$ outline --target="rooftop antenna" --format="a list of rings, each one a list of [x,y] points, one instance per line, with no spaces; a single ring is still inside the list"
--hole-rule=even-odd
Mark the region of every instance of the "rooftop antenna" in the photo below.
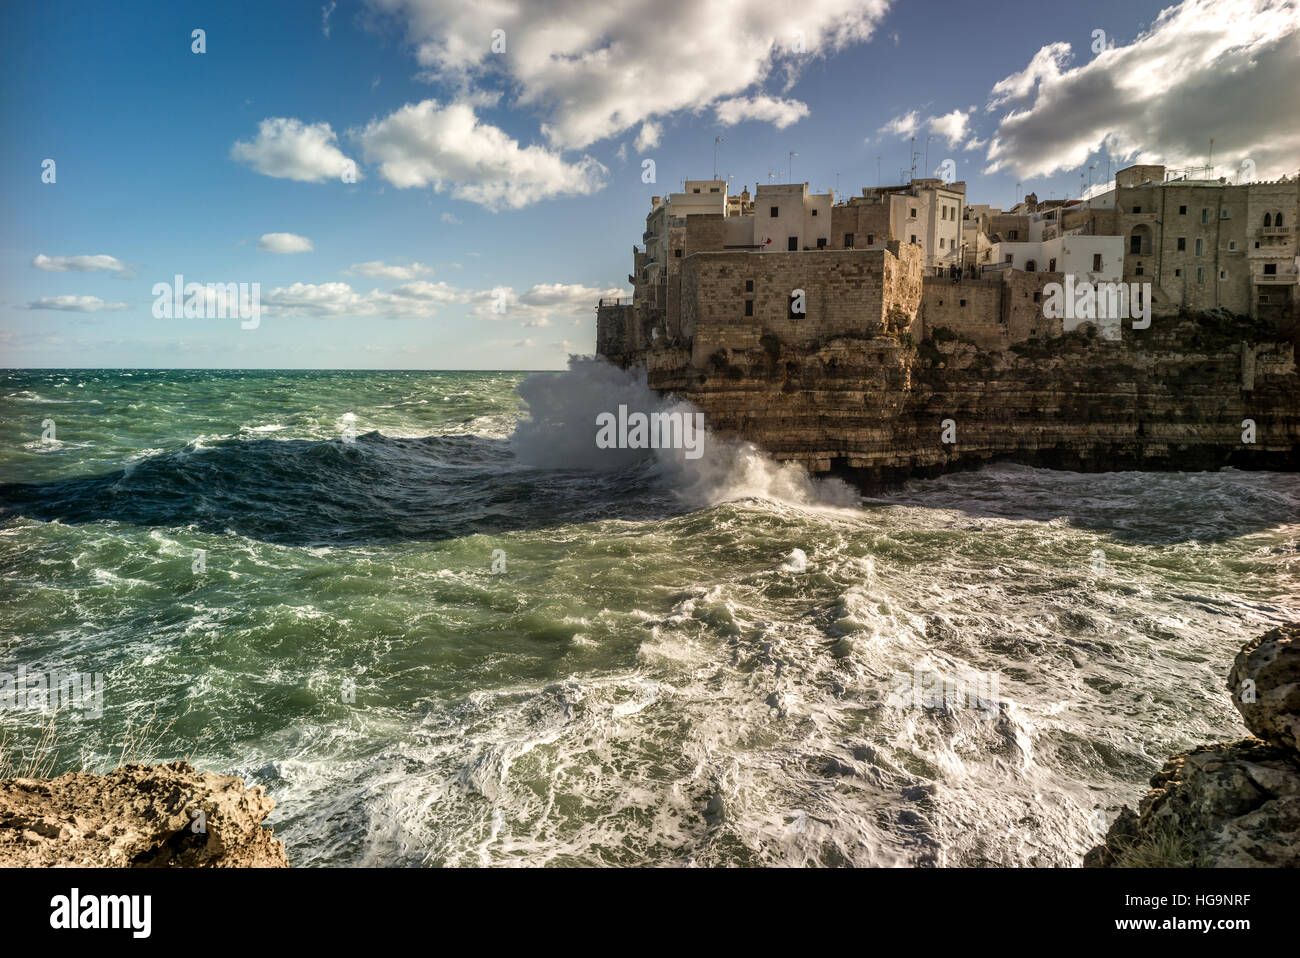
[[[881,178],[881,162],[882,158],[879,154],[877,157],[877,187],[880,187],[882,185]]]
[[[932,134],[926,137],[925,152],[925,164],[923,168],[928,178],[931,174],[928,164],[928,151],[930,142],[935,138]]]
[[[788,168],[788,178],[787,182],[793,183],[792,172],[792,162],[794,157],[799,156],[798,152],[791,151],[789,153]]]
[[[717,170],[718,150],[718,145],[725,139],[720,136],[715,136],[714,149],[713,179],[718,180]]]
[[[1209,168],[1209,178],[1213,178],[1214,169],[1213,164],[1213,149],[1215,140],[1212,137],[1209,142],[1209,158],[1207,164]]]
[[[911,145],[911,154],[910,161],[911,165],[910,170],[910,180],[915,178],[916,159],[920,154],[915,149],[916,138],[914,134],[910,139]]]

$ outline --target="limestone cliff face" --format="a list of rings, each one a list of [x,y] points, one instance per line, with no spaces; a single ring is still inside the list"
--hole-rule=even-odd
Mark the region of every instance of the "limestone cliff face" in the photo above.
[[[614,358],[625,365],[645,364],[651,388],[685,397],[701,407],[714,433],[752,440],[778,459],[800,461],[816,472],[835,472],[867,486],[970,467],[995,459],[1076,470],[1262,468],[1293,470],[1300,466],[1300,386],[1292,337],[1247,320],[1214,314],[1158,318],[1148,330],[1125,329],[1120,341],[1106,341],[1087,330],[988,351],[937,328],[926,341],[914,343],[906,316],[870,335],[837,337],[791,345],[769,333],[756,349],[720,350],[701,360],[686,344],[666,343]]]
[[[54,779],[16,778],[0,781],[0,867],[288,867],[284,846],[262,823],[276,804],[259,787],[247,788],[239,777],[196,772],[188,763],[178,762],[166,765],[126,765],[107,774],[71,773]]]

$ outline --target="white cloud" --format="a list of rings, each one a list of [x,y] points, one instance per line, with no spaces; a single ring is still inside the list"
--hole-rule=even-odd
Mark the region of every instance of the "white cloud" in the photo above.
[[[296,234],[288,233],[270,233],[261,235],[258,245],[258,249],[279,254],[289,254],[314,251],[314,245],[310,239]]]
[[[443,223],[451,225],[461,225],[463,221],[450,212],[443,212],[440,218]]]
[[[438,192],[449,191],[454,198],[473,202],[494,210],[505,208],[516,209],[553,196],[595,191],[603,187],[604,166],[588,156],[575,163],[565,162],[560,153],[535,145],[522,147],[499,128],[479,121],[470,105],[456,102],[443,107],[431,99],[406,105],[383,119],[370,122],[359,135],[366,160],[378,164],[381,176],[397,188],[431,186]]]
[[[714,106],[718,123],[728,126],[749,120],[770,122],[779,129],[784,129],[810,113],[807,105],[797,100],[786,100],[763,95],[753,97],[739,97],[721,101]]]
[[[1214,136],[1214,162],[1228,174],[1247,158],[1254,160],[1258,178],[1273,178],[1295,170],[1300,149],[1300,112],[1293,108],[1291,91],[1300,90],[1300,5],[1294,0],[1186,0],[1162,11],[1153,24],[1129,44],[1107,49],[1081,65],[1071,66],[1074,51],[1064,42],[1041,47],[1024,70],[1006,77],[991,89],[989,109],[1006,108],[989,149],[987,173],[1006,169],[1023,178],[1079,168],[1097,151],[1136,162],[1159,162],[1174,167],[1204,165]]]
[[[489,78],[516,93],[515,105],[534,108],[542,115],[543,129],[553,145],[576,149],[683,110],[695,111],[759,89],[772,73],[791,75],[812,58],[828,56],[849,45],[868,40],[889,6],[888,0],[807,0],[781,4],[770,0],[703,0],[693,3],[640,0],[560,0],[542,4],[525,0],[495,0],[491,3],[447,3],[440,0],[369,0],[372,6],[401,18],[428,77],[458,89],[472,89]],[[489,40],[494,29],[504,29],[508,41],[505,53],[492,52]]]
[[[105,272],[122,273],[127,271],[126,264],[112,256],[104,254],[54,257],[38,254],[31,263],[32,267],[53,272]]]
[[[238,141],[231,147],[230,155],[235,160],[249,165],[258,172],[268,176],[306,182],[321,182],[331,179],[341,179],[349,171],[358,180],[362,178],[356,164],[338,148],[336,135],[327,122],[306,125],[298,119],[273,117],[261,120],[256,138],[250,142]]]
[[[634,147],[637,152],[642,152],[657,147],[661,141],[662,131],[662,126],[658,123],[648,121],[643,122],[634,142]]]
[[[27,309],[38,309],[68,311],[87,313],[92,313],[102,311],[118,311],[128,309],[129,305],[124,302],[107,302],[96,296],[85,295],[81,296],[64,295],[49,297],[43,297],[27,304]]]
[[[906,138],[915,134],[919,125],[918,112],[914,110],[899,116],[894,117],[883,126],[879,128],[878,132],[884,134],[901,138]]]
[[[958,144],[967,136],[970,115],[960,110],[955,109],[949,113],[942,116],[930,117],[927,121],[927,128],[934,134],[943,138],[950,148]]]
[[[536,284],[519,295],[510,287],[499,287],[475,294],[473,300],[476,304],[473,311],[479,318],[495,320],[515,320],[526,326],[549,326],[553,318],[583,317],[590,314],[601,298],[628,298],[632,295],[628,289],[612,288],[603,289],[577,284],[555,284]],[[505,304],[505,312],[499,312],[494,308],[497,302]]]
[[[366,276],[376,278],[399,280],[408,280],[433,273],[433,268],[417,262],[406,266],[388,264],[381,261],[368,261],[353,264],[347,269],[349,274]]]
[[[287,287],[278,287],[263,295],[262,304],[273,315],[330,317],[335,316],[409,318],[433,315],[440,306],[468,301],[471,293],[441,282],[413,281],[386,292],[375,289],[362,294],[343,282],[330,282],[319,284],[295,283]]]
[[[329,3],[322,7],[322,33],[327,39],[330,35],[330,26],[329,19],[336,6],[335,0],[330,0]]]

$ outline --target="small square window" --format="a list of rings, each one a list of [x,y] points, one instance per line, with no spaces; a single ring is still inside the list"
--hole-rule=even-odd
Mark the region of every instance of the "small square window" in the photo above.
[[[1226,208],[1221,208],[1221,219],[1226,219],[1230,218],[1230,211]]]
[[[959,302],[959,306],[962,307],[966,307],[967,303],[968,302],[964,299],[960,299]]]
[[[818,215],[818,210],[814,208],[811,212],[811,215],[815,217],[816,216]]]
[[[846,233],[844,236],[844,248],[852,248],[854,245],[854,233]]]
[[[676,258],[682,258],[682,249],[677,249],[673,251]]]
[[[779,208],[776,206],[772,206],[770,209],[770,217],[774,218],[778,217],[779,213]]]
[[[1227,272],[1224,270],[1220,270],[1219,277],[1220,281],[1225,281],[1227,278]]]
[[[1140,276],[1144,275],[1144,269],[1142,265],[1138,265],[1135,270],[1136,275]]]
[[[1236,251],[1237,246],[1235,241],[1230,241],[1228,246],[1229,251]]]
[[[868,234],[867,241],[868,246],[874,245],[874,234]]]
[[[1132,207],[1132,212],[1135,214],[1141,214],[1141,205],[1136,205]]]
[[[1187,211],[1187,205],[1180,205],[1179,210],[1179,215],[1186,215]]]
[[[700,188],[694,188],[693,191],[694,194],[698,194],[702,192]]]
[[[1175,277],[1181,277],[1182,273],[1182,272],[1181,268],[1176,268],[1174,272]]]

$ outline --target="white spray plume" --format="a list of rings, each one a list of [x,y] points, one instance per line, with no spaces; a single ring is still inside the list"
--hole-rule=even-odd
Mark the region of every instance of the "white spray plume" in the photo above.
[[[622,370],[600,357],[572,357],[566,372],[534,374],[523,381],[517,390],[528,405],[529,417],[520,420],[509,442],[518,461],[533,468],[597,471],[619,470],[642,461],[654,461],[671,488],[691,505],[703,506],[746,498],[771,499],[801,506],[851,507],[859,502],[859,495],[845,483],[834,479],[813,479],[801,465],[775,462],[750,442],[705,436],[702,457],[688,460],[683,449],[601,449],[596,444],[597,415],[615,412],[624,404],[629,412],[693,414],[700,411],[689,402],[659,396],[647,387],[645,369]]]

